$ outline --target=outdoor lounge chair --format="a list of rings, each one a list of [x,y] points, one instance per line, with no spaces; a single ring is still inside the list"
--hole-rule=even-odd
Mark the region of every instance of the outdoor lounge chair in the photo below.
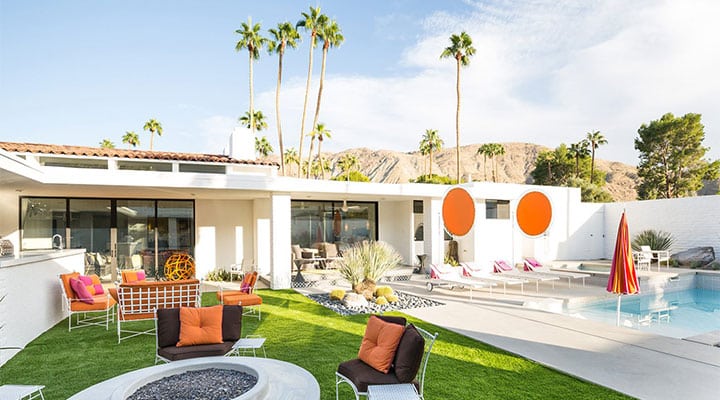
[[[239,305],[243,306],[245,310],[243,315],[256,315],[259,320],[261,319],[261,312],[262,298],[256,294],[254,294],[256,284],[258,277],[258,273],[254,271],[252,272],[246,273],[241,284],[240,290],[232,290],[224,291],[222,285],[220,287],[220,291],[216,293],[216,298],[221,304],[228,305]]]
[[[660,271],[660,267],[662,262],[666,262],[666,267],[669,268],[670,264],[670,252],[667,250],[652,250],[650,246],[646,245],[641,246],[641,253],[643,254],[643,258],[650,258],[648,268],[649,271],[653,260],[657,260],[658,264],[658,271]]]
[[[571,279],[582,279],[583,286],[585,286],[585,279],[591,276],[585,273],[560,271],[552,270],[549,268],[544,266],[535,259],[536,258],[528,257],[524,259],[524,267],[526,271],[531,271],[533,272],[547,274],[551,276],[557,276],[561,278],[568,278],[568,287],[571,287]]]
[[[496,260],[494,263],[494,270],[501,275],[534,281],[536,284],[536,292],[539,292],[539,283],[548,281],[552,283],[552,287],[554,288],[554,281],[559,280],[559,276],[551,276],[547,274],[542,274],[529,271],[519,271],[503,260]]]
[[[524,293],[524,283],[529,282],[523,278],[517,278],[509,276],[504,276],[493,272],[493,267],[489,266],[486,268],[474,262],[463,262],[461,265],[463,269],[464,275],[470,279],[493,282],[503,285],[503,293],[506,293],[506,285],[520,285],[521,289],[521,293]]]
[[[351,387],[357,400],[362,396],[367,397],[368,385],[384,385],[413,384],[422,400],[424,393],[424,381],[426,374],[426,369],[430,354],[438,333],[432,334],[425,330],[410,324],[405,327],[406,319],[402,317],[386,316],[379,316],[373,315],[369,319],[378,318],[384,323],[397,324],[405,328],[395,349],[391,365],[386,373],[378,370],[361,359],[364,358],[363,349],[368,332],[367,328],[358,358],[339,364],[336,374],[336,400],[339,400],[339,384],[346,383]],[[377,322],[368,320],[368,326]]]
[[[80,273],[74,272],[59,275],[61,289],[62,303],[64,307],[68,312],[68,331],[79,327],[96,326],[105,326],[107,331],[109,328],[109,323],[113,320],[116,301],[105,291],[97,295],[90,293],[85,294],[81,296],[77,293],[73,285],[82,284],[80,280]],[[90,279],[93,284],[101,285],[99,279],[96,275],[91,275],[84,278]],[[75,319],[75,323],[73,326],[73,319]]]
[[[489,287],[492,294],[492,287],[497,285],[497,282],[483,281],[463,277],[463,267],[454,267],[448,264],[430,264],[430,279],[427,284],[426,287],[428,291],[432,291],[435,286],[450,286],[452,288],[456,286],[466,288],[470,290],[470,298],[472,301],[472,290],[475,288],[480,288]]]

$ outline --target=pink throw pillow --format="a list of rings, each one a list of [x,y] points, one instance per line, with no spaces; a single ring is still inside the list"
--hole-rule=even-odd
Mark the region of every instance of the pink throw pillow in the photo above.
[[[70,285],[72,289],[75,293],[79,301],[89,304],[94,304],[94,300],[83,281],[79,279],[72,278],[68,281],[70,281]]]
[[[137,273],[137,277],[138,281],[142,281],[146,280],[145,270],[139,270],[135,273]]]

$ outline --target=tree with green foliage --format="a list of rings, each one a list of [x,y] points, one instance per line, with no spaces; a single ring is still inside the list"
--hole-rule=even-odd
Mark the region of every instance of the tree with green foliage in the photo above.
[[[156,120],[151,118],[151,119],[147,121],[143,127],[143,130],[150,132],[150,151],[154,150],[153,149],[153,141],[154,133],[157,132],[158,136],[162,136],[163,130],[161,123]]]
[[[350,171],[342,173],[330,179],[337,181],[343,181],[350,182],[348,181],[359,182],[369,182],[370,178],[359,171],[355,170],[356,171]]]
[[[440,184],[453,185],[459,183],[455,179],[448,176],[434,174],[432,175],[421,175],[414,179],[410,179],[409,182],[414,183],[423,183]]]
[[[107,139],[104,139],[99,143],[101,148],[108,149],[115,149],[115,145],[111,140],[106,138]]]
[[[445,48],[439,58],[452,58],[456,60],[456,97],[457,95],[455,124],[456,126],[456,180],[460,183],[460,129],[459,125],[460,107],[460,74],[461,66],[468,66],[470,62],[470,58],[475,54],[476,50],[472,45],[472,38],[466,32],[462,32],[458,35],[453,33],[450,38],[451,45]]]
[[[638,199],[675,198],[693,195],[704,186],[702,180],[717,179],[720,172],[720,160],[711,161],[704,159],[708,148],[701,146],[705,136],[700,114],[689,113],[681,117],[676,117],[671,113],[667,113],[657,120],[652,121],[648,124],[642,124],[638,131],[638,136],[635,140],[635,149],[640,152],[640,162],[638,166],[638,176],[642,179],[638,187]]]
[[[254,127],[253,131],[261,131],[267,129],[268,125],[265,116],[261,110],[259,110],[254,112],[254,114],[251,118],[249,110],[242,116],[238,118],[238,121],[242,123],[246,128],[251,129],[251,123],[254,123]]]
[[[589,148],[590,144],[587,139],[583,139],[580,142],[571,144],[569,149],[569,153],[575,160],[575,177],[579,179],[580,173],[580,160],[587,158],[590,154]]]
[[[325,128],[324,124],[318,124],[316,130],[318,131],[317,134],[318,145],[317,154],[317,159],[320,161],[324,168],[321,169],[321,179],[325,179],[325,171],[329,169],[329,163],[323,163],[324,159],[322,157],[321,149],[323,141],[327,138],[331,138],[332,131]],[[324,165],[328,165],[327,169]]]
[[[345,153],[337,162],[337,164],[342,173],[337,176],[344,174],[346,175],[346,180],[349,181],[351,173],[354,169],[359,167],[359,161],[356,155],[349,153]],[[336,180],[341,180],[340,178]]]
[[[125,135],[123,135],[122,139],[122,143],[127,144],[129,149],[130,146],[134,147],[133,148],[138,146],[140,144],[140,140],[138,134],[133,131],[126,131]]]
[[[487,143],[480,146],[475,154],[482,154],[484,159],[484,178],[487,182],[487,159],[490,158],[492,165],[491,170],[493,173],[493,182],[497,182],[497,162],[495,158],[496,156],[505,154],[505,149],[503,145],[499,143]]]
[[[444,143],[444,141],[439,137],[438,130],[434,129],[426,129],[424,134],[420,143],[420,150],[421,154],[425,155],[429,155],[429,175],[432,175],[433,154],[441,150]]]
[[[591,161],[590,178],[590,182],[595,182],[594,178],[595,162],[595,153],[596,149],[600,146],[608,143],[604,136],[602,135],[600,131],[593,131],[587,133],[586,139],[589,143],[591,151]]]
[[[274,151],[272,147],[268,141],[266,136],[261,137],[259,140],[256,136],[255,141],[255,149],[258,154],[263,157],[267,157],[269,155]]]
[[[289,22],[278,23],[277,29],[269,29],[272,39],[268,41],[268,53],[278,55],[278,72],[275,99],[276,121],[278,136],[278,142],[280,154],[285,154],[283,142],[283,137],[281,123],[279,102],[283,67],[283,58],[286,48],[296,49],[301,38],[295,27]],[[281,171],[281,175],[285,175],[285,162],[284,157],[280,157]]]
[[[327,23],[328,17],[321,13],[319,5],[318,7],[310,7],[310,13],[301,13],[303,18],[296,23],[296,28],[303,28],[310,34],[309,57],[308,70],[301,122],[298,157],[302,160],[303,148],[303,144],[305,133],[305,122],[307,111],[307,106],[311,83],[313,60],[313,51],[316,45],[316,41],[319,30]],[[300,177],[300,169],[297,177]]]
[[[308,155],[308,159],[307,163],[312,167],[312,163],[314,144],[315,140],[321,141],[320,136],[330,137],[331,131],[327,129],[324,123],[318,123],[314,129],[308,135],[310,138],[310,150]],[[306,178],[310,179],[309,178],[312,171],[309,168],[306,172]]]
[[[291,148],[286,149],[283,156],[284,162],[285,164],[289,166],[295,164],[297,167],[299,171],[300,168],[300,160],[298,156],[298,154],[295,148],[291,147]]]
[[[582,201],[589,202],[609,202],[613,201],[612,195],[602,188],[605,182],[605,173],[601,171],[596,172],[595,181],[589,182],[590,160],[586,157],[578,160],[565,144],[561,144],[552,151],[544,151],[539,154],[536,160],[535,167],[531,174],[535,184],[543,185],[556,186],[577,187],[581,189],[581,195]],[[576,170],[578,171],[577,176],[574,175]]]
[[[249,62],[249,115],[250,119],[249,123],[253,137],[255,137],[254,108],[254,96],[253,73],[253,62],[260,58],[260,52],[268,40],[260,34],[261,26],[259,23],[252,24],[251,16],[246,23],[241,23],[241,29],[235,31],[241,35],[241,39],[236,43],[235,50],[240,51],[247,49]]]

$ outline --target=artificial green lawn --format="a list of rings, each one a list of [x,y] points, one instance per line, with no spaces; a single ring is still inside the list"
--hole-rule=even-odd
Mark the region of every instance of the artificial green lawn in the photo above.
[[[606,388],[585,382],[490,346],[412,318],[407,318],[413,323],[439,335],[430,357],[425,384],[425,399],[534,399],[567,398],[608,399],[628,397]],[[81,328],[69,333],[65,319],[27,345],[25,349],[0,368],[0,383],[31,384],[45,384],[45,399],[64,399],[94,384],[126,372],[153,365],[155,349],[155,336],[145,335],[129,339],[118,345],[114,324],[108,332],[100,327]],[[249,316],[243,319],[243,335],[257,334],[267,338],[265,347],[269,357],[294,363],[310,371],[319,382],[322,399],[335,399],[334,373],[339,363],[356,357],[368,316],[362,315],[342,317],[293,291],[261,290],[257,292],[263,297],[262,322]],[[203,305],[217,304],[214,293],[204,293]],[[348,385],[341,385],[341,398],[353,398]],[[153,322],[142,322],[150,328]]]

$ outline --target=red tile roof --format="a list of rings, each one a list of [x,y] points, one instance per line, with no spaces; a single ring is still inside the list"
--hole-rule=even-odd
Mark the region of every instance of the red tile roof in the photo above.
[[[27,143],[5,142],[0,142],[0,148],[8,152],[23,153],[29,153],[51,155],[64,155],[94,157],[123,158],[127,159],[150,160],[185,161],[196,162],[207,162],[231,164],[243,164],[256,165],[279,166],[276,162],[253,160],[238,160],[226,155],[168,152],[136,150],[118,149],[112,149],[78,146]]]

